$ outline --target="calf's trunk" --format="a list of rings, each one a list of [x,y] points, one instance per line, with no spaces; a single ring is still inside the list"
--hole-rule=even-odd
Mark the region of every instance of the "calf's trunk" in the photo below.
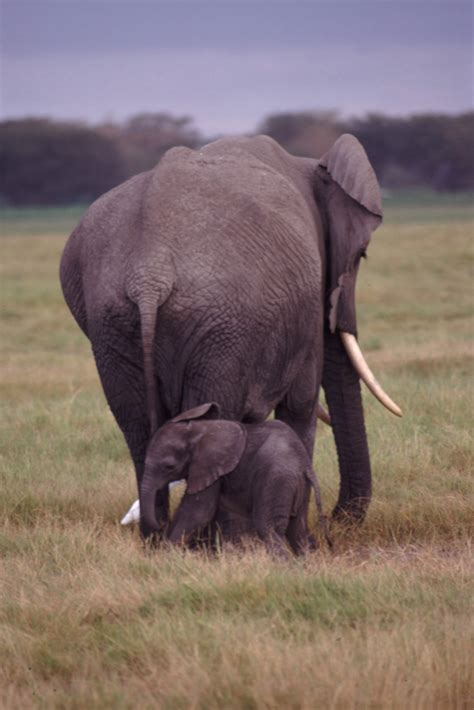
[[[168,487],[160,488],[155,476],[148,474],[146,469],[140,487],[140,530],[142,535],[145,539],[153,535],[162,535],[168,521]]]

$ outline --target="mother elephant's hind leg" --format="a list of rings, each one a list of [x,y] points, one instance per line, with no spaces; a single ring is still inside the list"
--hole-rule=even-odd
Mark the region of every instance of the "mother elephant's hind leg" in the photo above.
[[[125,438],[134,464],[138,488],[143,474],[146,451],[150,434],[150,425],[147,414],[145,384],[143,369],[139,364],[143,359],[140,347],[124,337],[109,331],[103,327],[99,338],[92,338],[94,356],[103,389],[109,406]],[[167,488],[156,498],[156,512],[157,520],[161,520],[164,528],[168,520],[168,492]],[[158,423],[159,427],[164,421],[162,413]],[[141,529],[142,534],[146,537],[149,531]]]
[[[315,359],[310,359],[304,365],[294,380],[286,395],[275,409],[275,418],[288,424],[297,434],[303,443],[311,460],[312,459],[315,439],[318,409],[319,386],[321,377],[318,366]]]

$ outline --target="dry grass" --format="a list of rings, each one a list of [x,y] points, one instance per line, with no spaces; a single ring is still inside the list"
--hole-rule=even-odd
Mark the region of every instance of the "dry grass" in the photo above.
[[[32,527],[29,536],[16,534],[16,549],[9,552],[5,562],[6,581],[2,620],[5,647],[0,674],[3,681],[3,707],[34,706],[41,701],[48,707],[296,707],[467,707],[472,669],[469,658],[472,628],[469,624],[470,590],[469,548],[464,542],[451,545],[449,550],[430,546],[378,548],[331,557],[322,553],[303,563],[275,565],[260,550],[244,555],[228,551],[212,561],[198,554],[163,553],[157,558],[137,553],[137,538],[116,529],[104,530],[97,524],[71,523],[65,528],[51,522]]]
[[[33,232],[35,213],[7,213],[2,244],[3,351],[0,564],[0,706],[7,708],[317,708],[472,708],[472,604],[473,574],[471,542],[474,506],[472,466],[472,366],[473,344],[472,229],[468,207],[452,205],[391,205],[386,225],[375,235],[359,280],[359,324],[362,344],[377,375],[405,412],[398,421],[365,397],[374,473],[374,499],[365,526],[348,534],[336,529],[336,554],[323,550],[306,560],[277,565],[258,548],[244,554],[228,549],[212,560],[199,554],[164,551],[151,555],[143,550],[135,530],[119,528],[118,520],[135,496],[131,465],[123,441],[104,402],[88,345],[64,306],[57,281],[58,261],[68,223],[77,213],[37,213],[38,228]],[[337,495],[337,463],[329,429],[321,427],[315,459],[328,509]]]

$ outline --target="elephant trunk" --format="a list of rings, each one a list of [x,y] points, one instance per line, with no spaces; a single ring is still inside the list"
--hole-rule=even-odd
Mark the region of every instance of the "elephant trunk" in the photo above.
[[[157,502],[161,503],[159,508],[163,507],[164,500],[157,501],[157,494],[160,490],[160,486],[152,472],[146,469],[140,485],[140,528],[142,535],[145,539],[155,534],[162,532],[167,521],[167,514],[165,514],[164,519],[157,520]],[[159,498],[166,498],[165,506],[167,510],[168,496],[167,488]]]
[[[336,445],[341,479],[339,497],[333,512],[333,518],[360,521],[364,519],[371,496],[371,467],[365,426],[359,378],[345,350],[338,332],[333,333],[325,332],[325,356],[322,382],[329,408]]]

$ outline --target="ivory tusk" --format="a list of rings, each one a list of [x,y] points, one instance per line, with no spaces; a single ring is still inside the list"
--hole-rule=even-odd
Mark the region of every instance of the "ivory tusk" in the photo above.
[[[402,412],[398,406],[385,392],[371,371],[365,359],[354,335],[341,331],[340,334],[343,344],[355,370],[375,397],[390,411],[401,418]]]
[[[317,417],[322,420],[325,424],[331,427],[332,426],[331,419],[329,414],[321,404],[318,404],[318,408]]]

